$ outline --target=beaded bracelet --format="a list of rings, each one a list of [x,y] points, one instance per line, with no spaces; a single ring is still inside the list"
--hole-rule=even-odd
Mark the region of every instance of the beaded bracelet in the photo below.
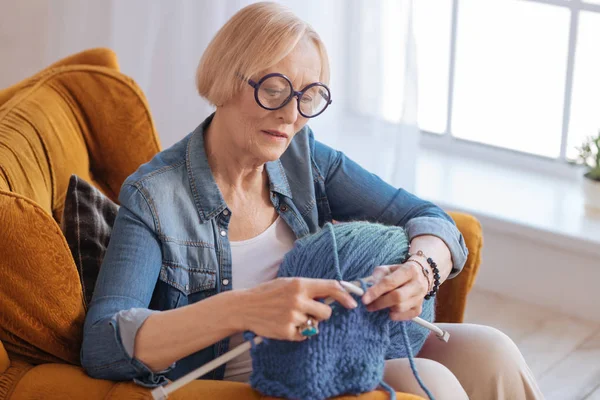
[[[440,280],[439,270],[436,263],[429,257],[428,257],[419,249],[415,255],[421,257],[425,258],[432,269],[433,273],[434,280],[434,284],[432,289],[425,297],[425,301],[435,296],[438,291],[440,284]],[[407,259],[413,256],[410,252],[407,256]]]

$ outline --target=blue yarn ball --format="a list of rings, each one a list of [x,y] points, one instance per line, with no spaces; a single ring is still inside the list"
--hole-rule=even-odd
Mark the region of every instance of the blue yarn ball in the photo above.
[[[358,296],[354,296],[360,306],[351,311],[336,303],[331,304],[333,311],[330,319],[319,323],[319,334],[307,340],[300,342],[273,340],[252,348],[253,371],[250,380],[251,386],[266,395],[279,397],[317,400],[344,394],[358,394],[373,390],[382,382],[385,359],[408,357],[409,353],[403,342],[400,322],[389,320],[389,310],[368,312]],[[399,264],[406,259],[409,243],[404,228],[364,222],[350,222],[332,225],[328,224],[319,232],[296,241],[293,249],[287,253],[279,269],[278,277],[306,277],[352,281],[370,276],[375,268],[380,265]],[[412,322],[408,322],[407,331],[413,354],[417,355],[430,331]],[[424,302],[421,317],[431,322],[434,318],[434,298]]]

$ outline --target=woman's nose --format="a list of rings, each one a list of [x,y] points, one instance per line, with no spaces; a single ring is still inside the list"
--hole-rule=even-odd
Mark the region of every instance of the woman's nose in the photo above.
[[[295,123],[298,117],[299,112],[298,111],[298,101],[295,95],[285,106],[278,110],[280,116],[286,124],[291,124]]]

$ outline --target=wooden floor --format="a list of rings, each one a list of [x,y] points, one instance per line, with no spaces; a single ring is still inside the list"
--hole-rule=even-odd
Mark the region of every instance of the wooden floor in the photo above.
[[[600,323],[583,320],[554,312],[550,309],[524,303],[491,293],[474,289],[469,296],[465,322],[479,323],[496,327],[511,337],[517,344],[535,375],[546,398],[550,400],[600,400]]]

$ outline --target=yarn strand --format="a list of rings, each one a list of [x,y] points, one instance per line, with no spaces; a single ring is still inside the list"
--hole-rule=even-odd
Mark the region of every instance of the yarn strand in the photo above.
[[[380,382],[380,386],[389,392],[390,396],[390,400],[396,400],[396,391],[389,385],[384,381],[383,380]]]
[[[424,384],[419,375],[414,361],[414,357],[406,329],[406,321],[402,321],[401,326],[402,335],[404,340],[405,345],[408,352],[408,357],[411,369],[413,374],[422,390],[426,393],[430,400],[434,400],[433,396],[426,386]]]
[[[331,234],[333,250],[334,264],[335,271],[337,276],[337,280],[339,281],[343,280],[343,277],[341,271],[339,260],[337,241],[336,238],[333,225],[332,223],[328,223],[327,226]]]

